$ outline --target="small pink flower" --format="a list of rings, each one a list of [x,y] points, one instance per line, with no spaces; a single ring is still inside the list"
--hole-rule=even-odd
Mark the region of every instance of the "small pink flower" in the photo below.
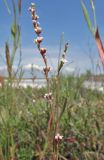
[[[38,38],[34,39],[34,41],[36,44],[40,44],[43,40],[43,37],[36,37]]]
[[[62,137],[58,132],[55,136],[55,140],[57,143],[61,141],[63,139],[63,135]]]
[[[35,23],[36,25],[37,21],[33,19],[32,21],[34,25]]]
[[[35,7],[35,3],[32,2],[31,5],[33,7]]]
[[[35,10],[35,4],[33,3],[31,3],[31,12],[34,12]]]
[[[32,21],[33,23],[34,28],[38,27],[37,26],[37,21],[33,19]]]
[[[50,71],[50,67],[44,67],[43,70],[45,73]]]
[[[35,4],[33,3],[31,3],[31,8],[30,6],[28,10],[33,13],[35,10]]]
[[[42,32],[42,28],[41,27],[37,27],[36,26],[35,31],[38,35]]]
[[[38,20],[39,18],[39,16],[37,15],[35,15],[35,20]]]
[[[34,98],[32,102],[35,103],[36,101]]]
[[[44,55],[46,52],[47,51],[46,48],[40,48],[40,51],[41,55]]]
[[[46,77],[48,77],[48,74],[50,70],[50,67],[44,67],[43,70]],[[45,63],[47,63],[47,57],[46,59],[45,55],[42,55]],[[49,99],[46,100],[52,100],[53,98],[51,94],[49,94]]]
[[[52,100],[53,96],[52,98],[52,93],[50,92],[51,93],[46,93],[44,96],[45,99],[48,100]]]
[[[35,12],[35,8],[31,8],[31,12],[34,13]]]

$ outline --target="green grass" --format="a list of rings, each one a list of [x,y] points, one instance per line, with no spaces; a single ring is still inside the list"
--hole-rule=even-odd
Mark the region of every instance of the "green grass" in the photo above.
[[[37,143],[43,150],[45,141],[47,129],[47,126],[50,114],[50,110],[48,105],[43,96],[46,92],[46,88],[38,89],[33,89],[29,88],[25,89],[14,89],[7,85],[2,89],[0,91],[0,151],[0,155],[3,156],[2,160],[8,160],[12,156],[16,155],[19,159],[23,160],[30,159],[35,154],[37,154],[36,147]],[[78,159],[79,156],[90,157],[99,157],[103,155],[104,147],[104,97],[101,93],[97,93],[93,91],[83,89],[82,85],[83,81],[83,77],[75,77],[72,76],[68,77],[64,77],[60,78],[59,105],[60,111],[62,108],[66,97],[67,99],[67,103],[62,114],[59,124],[60,132],[64,137],[62,141],[59,145],[60,152],[64,157],[69,151],[72,155],[73,159]],[[75,137],[76,141],[72,143],[64,140],[64,138],[71,138]],[[53,80],[51,84],[52,86],[52,91],[55,95],[55,84]],[[33,99],[36,99],[34,104]],[[46,154],[48,154],[48,149]]]

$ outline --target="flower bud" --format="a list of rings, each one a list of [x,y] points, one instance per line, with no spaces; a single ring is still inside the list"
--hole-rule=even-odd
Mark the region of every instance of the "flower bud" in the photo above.
[[[36,27],[35,30],[36,34],[38,34],[38,35],[42,32],[42,28],[38,27]]]
[[[32,21],[34,23],[32,24],[37,23],[37,21],[33,19]]]
[[[32,13],[35,12],[35,8],[31,8],[31,11]]]
[[[46,48],[40,48],[40,51],[41,55],[44,55],[46,52],[47,51]]]
[[[50,93],[46,93],[44,96],[44,99],[48,100],[52,100],[53,99],[51,91]]]
[[[34,8],[35,8],[35,4],[33,3],[31,3],[31,7]]]
[[[61,58],[60,61],[62,64],[69,62],[64,58]]]
[[[34,39],[34,41],[36,44],[40,44],[43,40],[43,37],[36,37],[38,38]]]
[[[39,18],[39,16],[37,15],[35,15],[35,20],[38,20]]]
[[[50,71],[50,67],[44,67],[43,69],[44,73],[49,72]]]
[[[34,28],[36,28],[37,24],[37,21],[33,19],[32,20]]]
[[[61,136],[58,132],[55,136],[55,140],[58,144],[63,138],[63,136]]]

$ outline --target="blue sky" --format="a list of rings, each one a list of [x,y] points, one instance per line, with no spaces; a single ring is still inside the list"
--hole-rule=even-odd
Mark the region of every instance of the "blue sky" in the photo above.
[[[97,49],[95,45],[94,40],[91,35],[87,27],[82,11],[80,0],[32,0],[34,1],[28,0],[23,0],[22,3],[21,26],[22,49],[22,64],[24,65],[28,64],[33,63],[37,65],[43,65],[41,58],[41,57],[38,53],[36,47],[33,42],[33,41],[36,36],[33,29],[31,20],[31,16],[29,12],[28,11],[29,5],[30,7],[31,2],[35,2],[36,6],[37,13],[40,17],[39,21],[43,30],[42,34],[44,37],[44,41],[42,45],[43,47],[47,47],[48,51],[47,52],[47,56],[49,59],[49,65],[50,65],[55,68],[56,67],[57,59],[59,51],[59,44],[61,33],[64,32],[64,40],[69,42],[69,49],[67,58],[69,63],[72,62],[71,64],[67,64],[66,68],[70,70],[76,69],[77,70],[81,72],[85,71],[87,69],[92,69],[91,60],[89,57],[92,57],[95,65],[96,65],[96,61],[98,60],[98,54]],[[12,21],[12,14],[10,15],[9,16],[5,8],[3,1],[3,0],[0,3],[0,54],[4,56],[4,49],[5,43],[9,38],[9,42],[11,40],[10,37],[10,25]],[[95,5],[97,18],[97,22],[99,26],[102,39],[104,40],[104,1],[100,0],[95,0]],[[86,4],[92,19],[92,14],[90,5],[89,1],[91,0],[85,0]],[[8,0],[8,3],[10,7],[11,11],[12,11],[11,6],[12,8],[11,1],[12,0]],[[15,65],[17,62],[18,52],[15,61]],[[2,58],[0,62],[2,66]]]

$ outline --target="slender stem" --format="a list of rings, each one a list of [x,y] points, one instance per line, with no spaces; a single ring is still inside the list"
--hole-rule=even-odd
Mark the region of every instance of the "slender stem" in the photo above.
[[[59,150],[59,144],[57,142],[57,144],[56,148],[57,146],[56,151],[56,160],[58,160]]]

